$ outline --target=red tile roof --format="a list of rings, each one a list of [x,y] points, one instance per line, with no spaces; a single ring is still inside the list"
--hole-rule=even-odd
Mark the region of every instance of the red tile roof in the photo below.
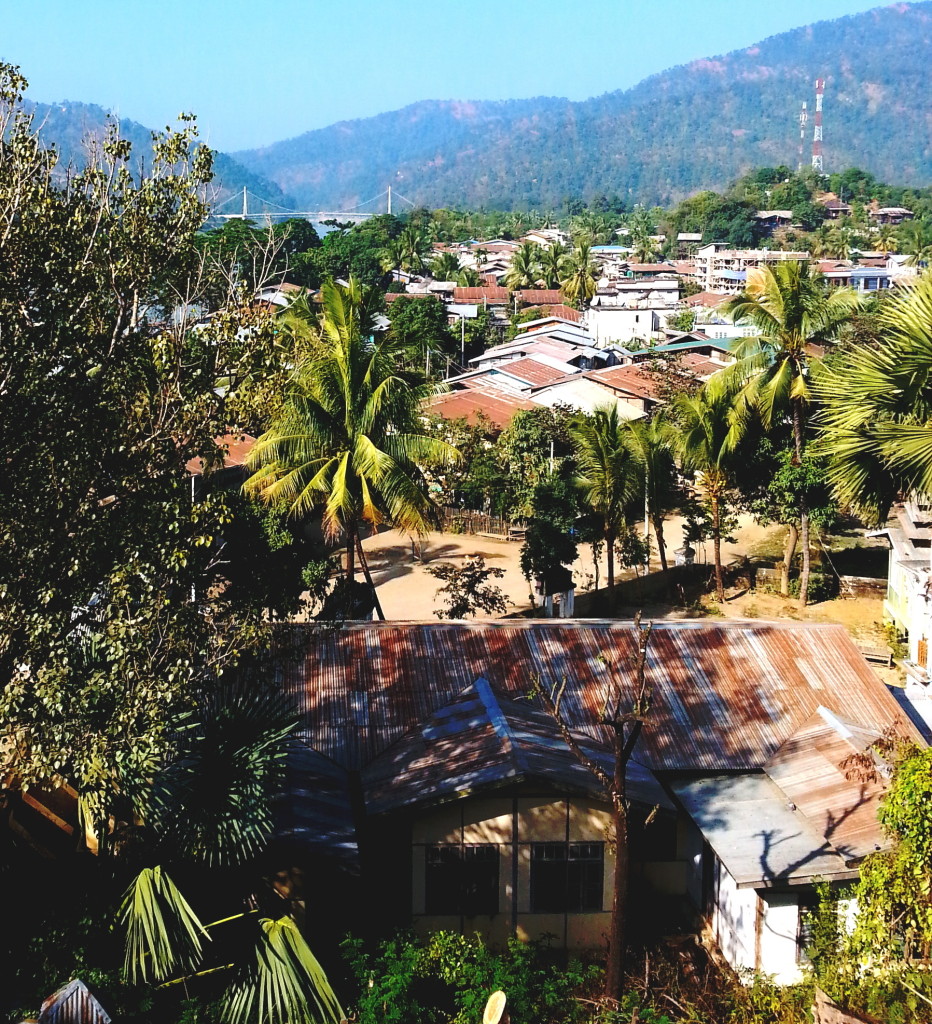
[[[652,274],[656,274],[664,272],[671,273],[675,273],[676,269],[673,265],[666,263],[630,263],[627,265],[629,270],[635,273]]]

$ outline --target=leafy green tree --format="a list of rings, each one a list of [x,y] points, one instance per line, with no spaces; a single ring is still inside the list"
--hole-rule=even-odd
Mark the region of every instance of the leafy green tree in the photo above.
[[[571,429],[580,416],[569,408],[560,406],[518,411],[501,435],[496,446],[497,454],[510,482],[509,506],[507,514],[513,518],[525,518],[534,512],[534,488],[554,471],[560,472],[573,452]]]
[[[741,340],[733,349],[738,363],[719,374],[726,389],[739,385],[734,419],[738,432],[746,428],[750,411],[758,416],[765,430],[772,430],[785,416],[790,418],[796,462],[802,462],[806,442],[808,414],[812,399],[810,388],[810,346],[825,346],[836,340],[859,303],[858,295],[851,289],[838,289],[826,294],[819,274],[795,261],[787,261],[774,268],[757,268],[749,271],[746,291],[725,304],[724,311],[737,323],[746,323],[760,330],[759,336]],[[799,497],[799,516],[803,563],[800,586],[800,604],[806,605],[810,567],[809,513],[803,492]]]
[[[458,567],[450,563],[427,567],[428,573],[445,584],[437,590],[435,597],[443,595],[445,608],[434,613],[441,619],[464,619],[481,611],[490,614],[501,614],[506,611],[509,603],[503,591],[488,581],[503,578],[506,570],[496,567],[487,567],[483,555],[468,556],[463,565]]]
[[[694,311],[690,309],[682,309],[667,319],[667,327],[678,331],[688,332],[692,331],[695,326],[696,320],[696,315]]]
[[[249,465],[257,471],[247,483],[247,490],[272,501],[286,503],[294,515],[304,517],[321,510],[324,529],[329,538],[346,538],[346,580],[353,582],[357,551],[370,588],[372,583],[359,534],[363,522],[373,531],[385,520],[408,533],[426,534],[435,518],[435,510],[420,466],[425,459],[456,458],[454,448],[425,433],[419,422],[421,404],[434,390],[419,374],[399,369],[397,344],[389,336],[370,340],[371,318],[378,297],[352,280],[346,288],[326,281],[321,290],[325,349],[296,367],[291,389],[282,406],[250,454]]]
[[[619,415],[616,405],[604,409],[597,409],[591,417],[573,428],[572,435],[579,474],[577,482],[587,508],[600,523],[607,556],[607,581],[609,602],[614,606],[615,562],[615,543],[627,527],[629,507],[642,492],[643,482],[641,466],[632,451],[630,433],[626,423]]]
[[[932,407],[932,279],[924,275],[904,295],[895,297],[880,315],[882,345],[852,347],[826,366],[814,385],[817,398],[824,404],[818,422],[821,433],[818,450],[829,457],[828,479],[838,500],[872,523],[883,523],[898,493],[932,494],[932,430],[928,429]]]
[[[456,350],[456,344],[447,322],[447,312],[445,306],[436,296],[420,297],[409,297],[403,296],[396,299],[387,310],[391,322],[390,333],[399,349],[407,353],[410,360],[418,365],[429,366],[431,353],[438,355],[452,355]]]
[[[535,485],[533,493],[533,514],[529,520],[520,556],[521,570],[528,582],[536,581],[547,596],[569,589],[573,576],[568,568],[576,559],[578,550],[573,531],[578,511],[576,490],[573,481],[564,475],[552,474]]]
[[[0,455],[5,474],[0,496],[0,719],[3,723],[2,774],[26,786],[65,777],[83,798],[110,810],[137,778],[145,778],[171,756],[177,739],[166,723],[189,707],[196,689],[208,689],[257,643],[261,626],[252,594],[244,605],[208,584],[215,572],[216,546],[231,509],[222,492],[194,502],[186,462],[224,457],[214,438],[247,427],[257,414],[254,389],[276,363],[271,319],[245,302],[248,293],[233,287],[222,312],[194,331],[182,308],[174,320],[163,316],[180,295],[199,306],[208,277],[196,233],[208,212],[198,196],[210,179],[210,153],[197,145],[193,123],[158,137],[144,177],[132,174],[132,150],[113,131],[85,169],[63,182],[53,150],[43,146],[20,102],[24,79],[4,65],[0,69],[0,251],[0,362],[3,366]],[[81,655],[86,635],[93,637],[93,659]]]
[[[907,263],[911,266],[918,266],[927,264],[932,258],[932,228],[927,220],[915,219],[902,224],[897,234],[901,251],[909,256]]]

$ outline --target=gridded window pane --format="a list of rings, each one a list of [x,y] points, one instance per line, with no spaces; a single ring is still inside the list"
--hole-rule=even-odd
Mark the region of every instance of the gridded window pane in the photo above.
[[[601,911],[603,905],[604,843],[546,843],[532,844],[531,873],[531,912],[576,912]]]
[[[426,847],[426,880],[425,904],[427,914],[494,915],[499,911],[499,851],[496,845],[486,844],[470,846],[439,845]]]

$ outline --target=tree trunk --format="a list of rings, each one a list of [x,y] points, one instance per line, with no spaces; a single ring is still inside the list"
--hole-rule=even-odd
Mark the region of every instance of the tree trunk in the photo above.
[[[780,592],[783,596],[788,596],[789,592],[789,576],[799,537],[799,530],[795,523],[791,523],[788,527],[788,532],[785,545],[783,562],[781,567]]]
[[[356,541],[356,546],[361,566],[366,580],[372,590],[375,608],[379,621],[385,621],[385,617],[371,575],[368,564],[359,534],[357,532]]]
[[[613,875],[613,890],[610,929],[604,993],[605,997],[619,1003],[624,995],[624,971],[629,865],[628,828],[625,769],[623,750],[624,738],[622,730],[616,727],[614,732],[613,815],[615,834],[615,859]]]
[[[594,588],[597,593],[599,587],[599,559],[601,553],[599,549],[600,546],[593,542],[592,547],[594,570]]]
[[[800,516],[800,532],[802,563],[799,598],[800,607],[806,607],[808,600],[808,590],[810,574],[810,527],[808,511],[806,507],[805,498],[801,501]]]
[[[615,605],[614,596],[614,587],[615,583],[614,572],[614,546],[615,538],[614,531],[606,528],[605,537],[607,560],[607,586],[610,610],[614,610]]]
[[[357,531],[355,522],[346,527],[347,542],[345,560],[345,573],[348,585],[353,582],[355,575],[355,540]]]
[[[721,528],[720,501],[718,497],[712,496],[710,500],[712,513],[712,524],[716,590],[717,599],[721,603],[725,603],[724,591],[723,574],[721,558]]]
[[[809,519],[806,496],[803,492],[799,497],[800,527],[800,538],[802,550],[802,568],[800,580],[799,602],[801,607],[806,607],[808,599],[808,589],[810,573]],[[796,464],[801,464],[804,450],[804,412],[800,400],[795,400],[793,406],[793,434]]]
[[[657,542],[658,550],[662,571],[666,571],[668,567],[666,556],[666,549],[663,531],[663,516],[652,516],[652,523]]]

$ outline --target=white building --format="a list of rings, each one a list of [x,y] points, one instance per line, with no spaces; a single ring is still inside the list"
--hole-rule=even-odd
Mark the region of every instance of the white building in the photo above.
[[[788,261],[808,261],[810,255],[808,251],[788,251],[761,249],[729,249],[717,243],[711,243],[698,249],[694,255],[698,280],[704,291],[737,294],[744,289],[748,269],[761,266],[774,265]]]

